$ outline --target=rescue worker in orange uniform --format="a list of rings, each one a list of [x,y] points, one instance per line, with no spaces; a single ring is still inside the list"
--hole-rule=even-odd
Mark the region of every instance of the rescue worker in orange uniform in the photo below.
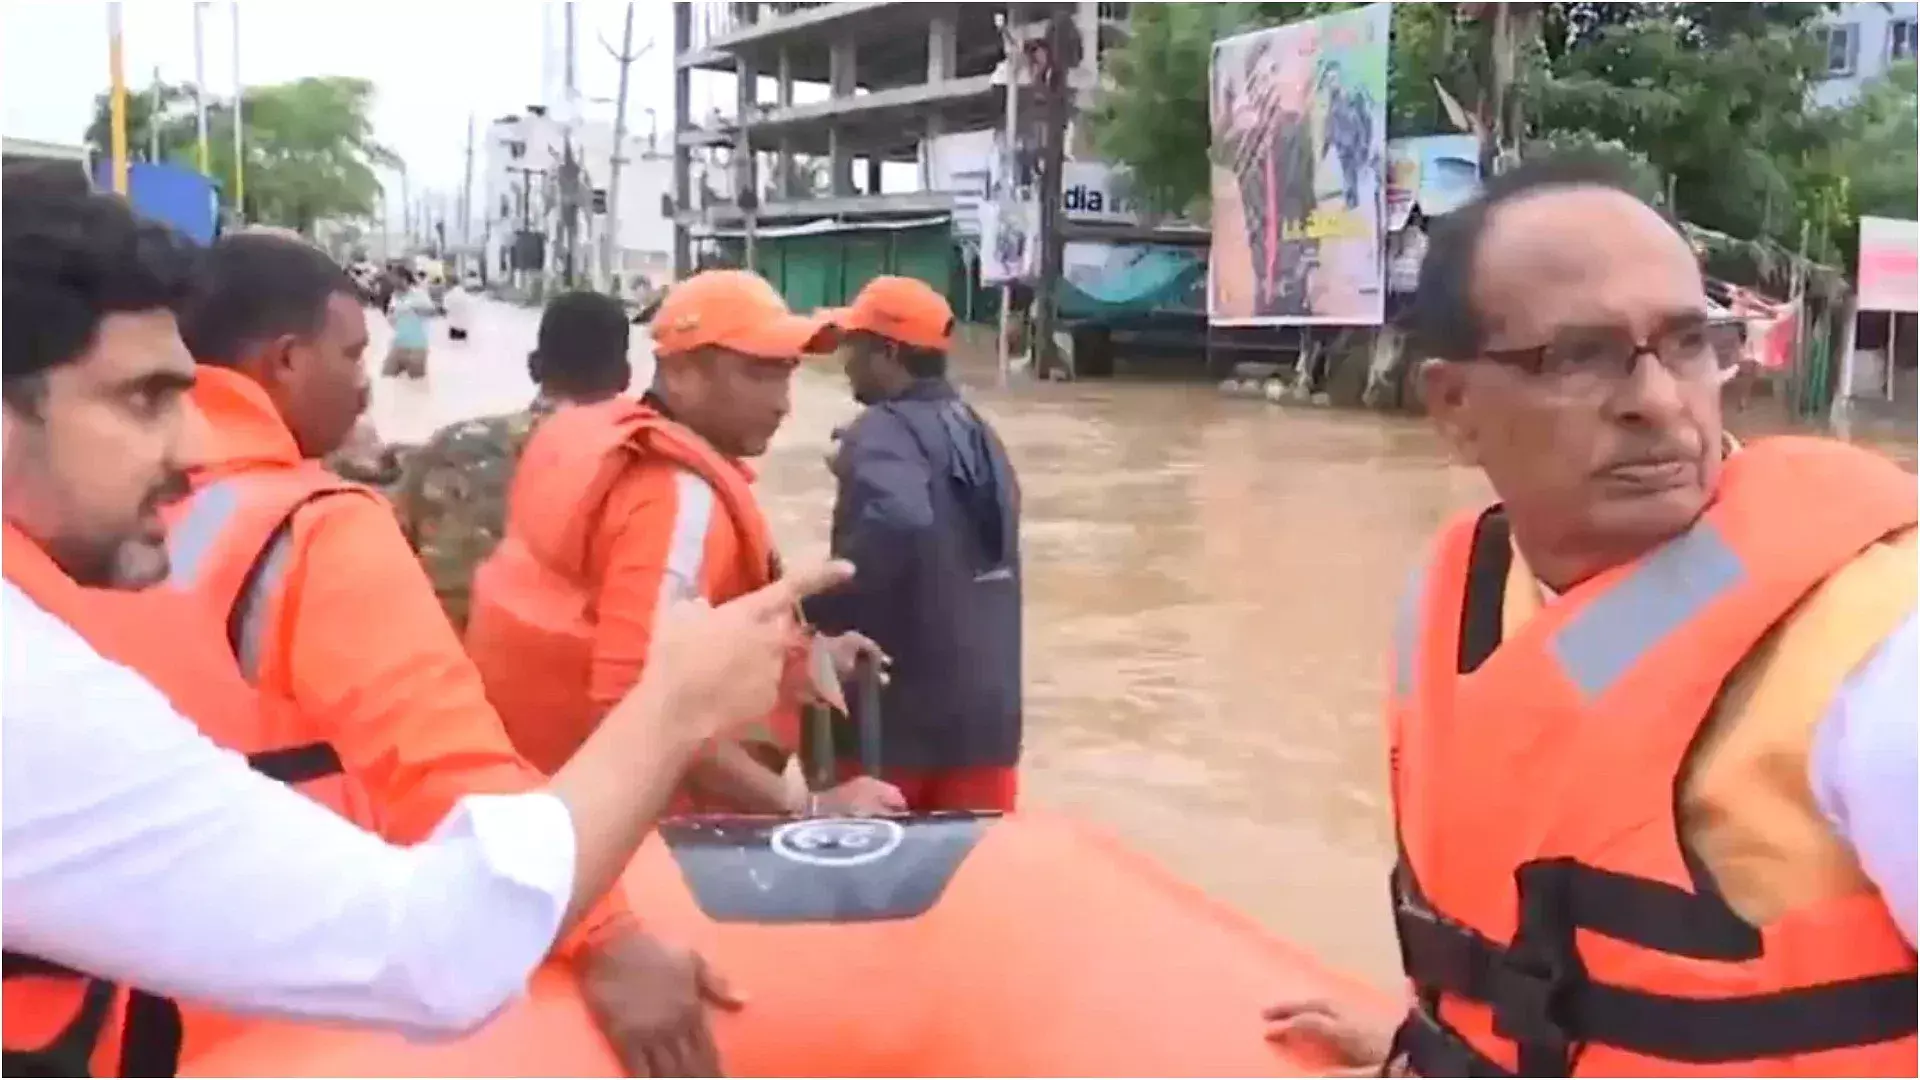
[[[198,365],[192,400],[209,423],[211,444],[192,496],[169,525],[175,572],[226,624],[244,675],[262,695],[262,714],[253,729],[209,732],[369,829],[402,844],[422,839],[461,795],[534,789],[543,778],[515,752],[384,497],[326,472],[316,461],[339,447],[367,402],[366,317],[350,278],[320,251],[298,240],[254,233],[221,238],[207,253],[180,317],[181,335]],[[606,1033],[629,1067],[648,1075],[711,1075],[718,1066],[705,1018],[705,1003],[734,1004],[726,985],[694,955],[652,939],[615,895],[559,949],[580,966],[583,987]],[[189,1040],[219,1029],[211,1018],[189,1025]]]
[[[636,680],[647,661],[653,621],[662,604],[680,597],[718,603],[761,587],[780,573],[773,537],[753,491],[749,459],[762,454],[790,407],[791,380],[803,355],[829,346],[832,332],[820,319],[795,315],[767,282],[748,271],[704,271],[670,288],[652,323],[656,375],[645,397],[569,407],[550,417],[528,441],[514,479],[503,540],[474,576],[465,643],[515,744],[535,766],[549,770],[565,759]],[[872,777],[857,777],[817,796],[789,783],[782,772],[799,739],[798,688],[791,703],[772,716],[758,737],[718,746],[688,774],[686,807],[760,813],[878,814],[905,810],[898,790]],[[843,674],[875,647],[856,633],[826,643]]]
[[[1414,315],[1425,401],[1456,457],[1483,470],[1500,501],[1443,528],[1403,601],[1390,681],[1391,784],[1399,847],[1392,904],[1413,1006],[1392,1036],[1311,1002],[1275,1008],[1276,1038],[1328,1036],[1355,1065],[1385,1065],[1423,1075],[1911,1075],[1916,1065],[1915,875],[1916,495],[1914,478],[1880,456],[1833,441],[1778,437],[1740,447],[1722,434],[1721,367],[1700,272],[1688,241],[1608,166],[1579,158],[1531,161],[1493,180],[1479,199],[1441,222],[1424,265]]]

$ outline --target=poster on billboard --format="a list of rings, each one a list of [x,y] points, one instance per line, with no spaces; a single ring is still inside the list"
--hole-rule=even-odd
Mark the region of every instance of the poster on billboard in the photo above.
[[[1038,262],[1037,215],[1032,201],[1005,201],[987,200],[979,203],[978,216],[980,232],[980,280],[983,285],[997,285],[1029,280],[1036,275]]]
[[[1914,312],[1920,309],[1920,222],[1864,216],[1859,221],[1859,250],[1857,266],[1859,292],[1858,309],[1863,311]]]
[[[1441,217],[1469,201],[1479,190],[1478,139],[1472,135],[1439,135],[1389,140],[1387,147],[1388,165],[1386,196],[1387,231],[1396,232],[1405,227],[1416,205],[1425,218]]]
[[[1378,4],[1218,41],[1213,48],[1210,85],[1213,237],[1209,274],[1209,318],[1228,325],[1378,325],[1382,318],[1386,170],[1386,94],[1390,4]]]

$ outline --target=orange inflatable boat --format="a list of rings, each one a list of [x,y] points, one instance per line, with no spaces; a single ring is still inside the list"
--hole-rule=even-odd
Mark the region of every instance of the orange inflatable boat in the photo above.
[[[749,1000],[744,1010],[713,1017],[725,1068],[733,1076],[1262,1076],[1314,1074],[1327,1063],[1267,1043],[1259,1011],[1282,995],[1319,994],[1391,1015],[1383,995],[1341,977],[1102,834],[1058,816],[1022,812],[1012,816],[943,815],[902,819],[689,818],[666,823],[641,851],[622,882],[652,931],[703,951]],[[400,1036],[291,1025],[262,1025],[184,1064],[186,1076],[616,1076],[621,1071],[566,973],[543,969],[524,998],[470,1037],[448,1042],[411,1042]]]

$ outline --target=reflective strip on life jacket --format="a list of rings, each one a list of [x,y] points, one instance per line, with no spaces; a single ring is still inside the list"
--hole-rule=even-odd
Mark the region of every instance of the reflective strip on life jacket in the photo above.
[[[1509,525],[1499,507],[1448,527],[1406,593],[1396,622],[1391,704],[1393,796],[1400,851],[1391,886],[1403,964],[1419,1001],[1396,1035],[1396,1050],[1422,1076],[1560,1075],[1653,1069],[1660,1076],[1748,1063],[1762,1074],[1846,1075],[1912,1067],[1917,1011],[1914,956],[1872,891],[1839,893],[1754,926],[1730,908],[1703,865],[1681,842],[1674,806],[1686,764],[1727,678],[1812,591],[1872,545],[1915,524],[1913,478],[1865,452],[1798,439],[1756,444],[1728,463],[1719,494],[1695,526],[1635,564],[1572,589],[1503,642],[1506,586],[1514,555]],[[1814,525],[1790,516],[1813,504],[1822,508]],[[1883,630],[1861,628],[1862,649]]]
[[[704,567],[706,543],[716,499],[714,488],[708,480],[693,472],[682,469],[675,472],[676,513],[660,588],[658,611],[664,611],[669,602],[698,599]]]
[[[171,523],[167,540],[171,567],[166,585],[136,593],[79,588],[39,550],[23,546],[9,529],[8,577],[107,656],[144,674],[213,739],[233,748],[249,724],[263,723],[259,695],[247,696],[243,684],[255,681],[265,633],[265,601],[280,585],[290,560],[292,514],[298,507],[344,487],[338,481],[311,477],[274,489],[275,481],[237,476],[202,487]],[[15,1038],[59,1021],[57,1035],[37,1049],[8,1048],[6,1071],[14,1074],[83,1075],[98,1069],[132,1076],[173,1075],[184,1035],[180,1009],[172,1000],[137,990],[125,991],[111,983],[35,958],[8,952],[5,969]],[[189,614],[167,605],[195,603],[192,597],[169,598],[167,592],[187,593],[206,585],[225,533],[237,521],[249,497],[285,499],[286,505],[260,508],[272,518],[264,549],[234,552],[248,564],[234,569],[242,583],[226,620],[227,644],[243,669],[244,680],[235,680],[219,659],[169,657],[169,645],[156,621]],[[331,745],[318,741],[253,751],[248,764],[266,776],[294,786],[340,776],[345,769]],[[119,1066],[92,1060],[118,1038]],[[27,978],[45,984],[23,998],[13,996]],[[204,647],[218,650],[218,630],[209,625]],[[22,1022],[44,1008],[52,1011],[22,1028]]]

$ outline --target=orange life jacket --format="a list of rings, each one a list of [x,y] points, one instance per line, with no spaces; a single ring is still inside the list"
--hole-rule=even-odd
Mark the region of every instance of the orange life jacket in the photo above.
[[[1502,603],[1513,549],[1499,506],[1446,527],[1403,609],[1391,711],[1392,781],[1400,854],[1392,889],[1403,964],[1418,999],[1396,1041],[1418,1075],[1910,1075],[1916,1060],[1916,957],[1872,889],[1802,906],[1757,927],[1734,912],[1681,839],[1675,811],[1679,781],[1725,681],[1803,598],[1870,546],[1916,523],[1915,479],[1881,457],[1828,440],[1776,439],[1755,443],[1727,460],[1720,489],[1698,524],[1635,563],[1606,572],[1564,594],[1503,642]]]
[[[742,578],[756,588],[771,582],[778,571],[771,535],[746,478],[697,435],[636,400],[624,398],[563,409],[544,422],[527,443],[510,491],[503,540],[475,572],[465,642],[484,681],[489,698],[521,755],[549,775],[563,765],[597,725],[600,715],[588,696],[597,587],[590,574],[588,547],[609,491],[625,470],[641,461],[664,460],[691,472],[708,483],[739,536]]]
[[[76,584],[34,543],[8,526],[4,556],[5,576],[43,608],[72,627],[105,657],[140,672],[213,741],[245,754],[254,768],[365,824],[372,821],[371,802],[344,772],[332,745],[304,729],[291,709],[268,702],[251,684],[264,641],[266,605],[286,567],[292,514],[301,504],[352,487],[316,467],[236,476],[209,483],[171,512],[168,540],[171,569],[166,583],[140,591],[89,589]],[[226,1024],[211,1015],[187,1028],[174,1001],[104,982],[33,957],[7,953],[4,985],[4,1036],[9,1072],[51,1068],[54,1075],[171,1075],[182,1053],[209,1042]]]

